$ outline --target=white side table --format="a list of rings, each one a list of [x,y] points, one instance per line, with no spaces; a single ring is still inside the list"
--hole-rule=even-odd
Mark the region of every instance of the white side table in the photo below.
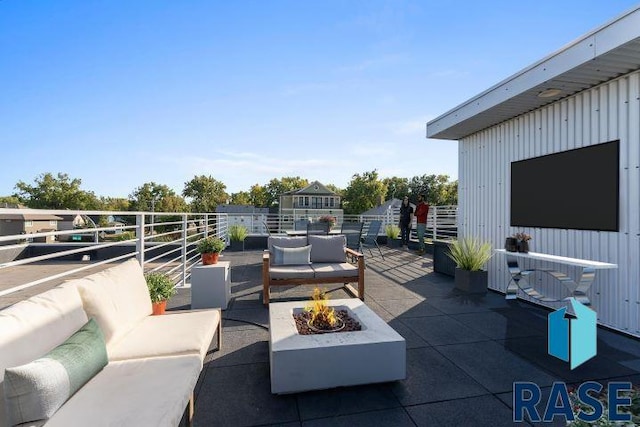
[[[226,309],[230,300],[231,291],[230,286],[230,262],[226,261],[221,261],[212,265],[204,265],[200,264],[192,268],[191,273],[191,309],[212,308],[219,308]]]

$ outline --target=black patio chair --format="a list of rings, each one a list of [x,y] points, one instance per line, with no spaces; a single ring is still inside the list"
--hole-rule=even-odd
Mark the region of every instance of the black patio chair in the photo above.
[[[343,222],[341,228],[341,234],[345,235],[346,239],[346,246],[351,249],[360,252],[362,251],[361,244],[361,240],[364,223],[360,222]]]
[[[319,221],[317,222],[309,222],[307,225],[307,235],[328,235],[329,233],[329,223],[327,222],[323,222]]]
[[[383,260],[384,260],[384,256],[378,244],[377,239],[379,233],[382,225],[382,221],[378,220],[374,220],[370,222],[367,232],[368,233],[361,238],[361,247],[366,247],[369,251],[372,257],[373,253],[370,247],[374,246],[377,248]]]
[[[294,230],[298,231],[301,230],[305,230],[307,229],[307,225],[310,223],[309,220],[305,219],[299,219],[294,221]]]

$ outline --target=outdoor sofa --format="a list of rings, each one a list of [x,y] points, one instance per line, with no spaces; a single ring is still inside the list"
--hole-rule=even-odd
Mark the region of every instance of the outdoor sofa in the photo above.
[[[270,290],[271,286],[289,285],[343,283],[346,291],[353,296],[364,300],[364,258],[363,254],[346,247],[346,240],[344,235],[309,235],[298,237],[272,236],[268,237],[268,250],[264,252],[262,268],[263,292],[263,302],[265,306],[269,304],[270,298]],[[357,283],[357,289],[353,288],[352,283]]]
[[[0,311],[0,425],[57,426],[178,426],[188,405],[188,420],[191,425],[193,410],[193,392],[203,365],[204,358],[217,330],[219,349],[221,344],[221,313],[218,309],[178,312],[152,317],[151,301],[142,270],[137,260],[133,259],[81,279],[72,280]]]

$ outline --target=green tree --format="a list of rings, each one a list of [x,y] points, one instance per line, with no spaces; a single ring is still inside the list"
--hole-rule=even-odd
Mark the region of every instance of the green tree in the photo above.
[[[412,178],[409,184],[412,202],[417,201],[417,195],[422,193],[426,195],[426,201],[431,205],[448,205],[457,203],[457,181],[450,182],[448,175],[426,175],[416,176]]]
[[[167,186],[153,182],[149,182],[135,189],[129,196],[129,204],[130,210],[137,211],[172,212],[184,212],[188,209],[186,201]]]
[[[389,200],[395,198],[401,198],[405,195],[409,195],[409,181],[407,178],[395,177],[396,176],[389,178],[384,178],[383,181],[387,188],[387,192],[385,196],[385,200]]]
[[[280,179],[272,179],[266,186],[266,190],[268,197],[268,203],[267,207],[276,206],[279,202],[279,196],[286,192],[300,189],[309,185],[308,180],[300,177],[283,177]]]
[[[245,191],[241,191],[236,193],[232,193],[231,198],[231,202],[229,203],[236,205],[252,205],[251,200],[251,194]]]
[[[362,175],[358,174],[353,175],[352,179],[348,185],[344,192],[343,207],[346,214],[359,214],[378,205],[382,198],[383,199],[387,191],[385,184],[378,178],[377,170],[369,172],[364,172]]]
[[[100,197],[101,210],[116,211],[125,211],[129,210],[130,201],[126,198],[104,197]]]
[[[20,199],[16,196],[0,196],[0,204],[5,204],[17,205],[22,203]]]
[[[68,209],[91,210],[100,209],[100,202],[94,193],[80,189],[81,180],[76,178],[72,180],[66,173],[59,173],[55,176],[51,173],[44,173],[35,178],[34,185],[30,185],[22,181],[18,182],[15,187],[17,191],[16,197],[18,198],[30,208],[45,209]]]
[[[335,193],[342,196],[344,192],[344,190],[339,188],[333,184],[325,184],[326,188]]]
[[[250,204],[256,207],[270,207],[270,199],[266,187],[262,186],[258,184],[254,184],[250,189],[249,194]]]
[[[185,183],[185,187],[182,193],[183,196],[191,199],[191,208],[193,212],[215,212],[217,206],[221,204],[226,204],[229,197],[226,191],[226,185],[211,176],[200,175]]]

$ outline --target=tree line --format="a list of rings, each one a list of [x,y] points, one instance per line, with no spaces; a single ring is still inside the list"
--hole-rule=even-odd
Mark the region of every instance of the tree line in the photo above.
[[[299,177],[285,177],[272,179],[264,185],[254,184],[249,190],[228,194],[226,185],[212,176],[200,175],[185,183],[181,195],[166,185],[153,182],[148,182],[134,189],[126,198],[97,196],[93,191],[81,189],[82,180],[78,178],[71,178],[67,173],[54,173],[47,172],[37,176],[32,184],[21,181],[16,182],[14,194],[0,198],[0,203],[22,204],[35,209],[63,209],[119,211],[194,212],[214,212],[217,206],[223,204],[247,205],[270,208],[276,207],[282,193],[303,188],[309,185],[309,180]],[[409,179],[400,177],[380,178],[377,170],[354,174],[346,188],[342,189],[332,184],[324,184],[328,188],[341,196],[343,209],[346,214],[358,214],[377,206],[383,201],[408,195],[411,201],[415,203],[418,194],[425,194],[427,202],[432,205],[446,205],[457,204],[457,181],[451,181],[448,175],[429,175],[415,176]]]

